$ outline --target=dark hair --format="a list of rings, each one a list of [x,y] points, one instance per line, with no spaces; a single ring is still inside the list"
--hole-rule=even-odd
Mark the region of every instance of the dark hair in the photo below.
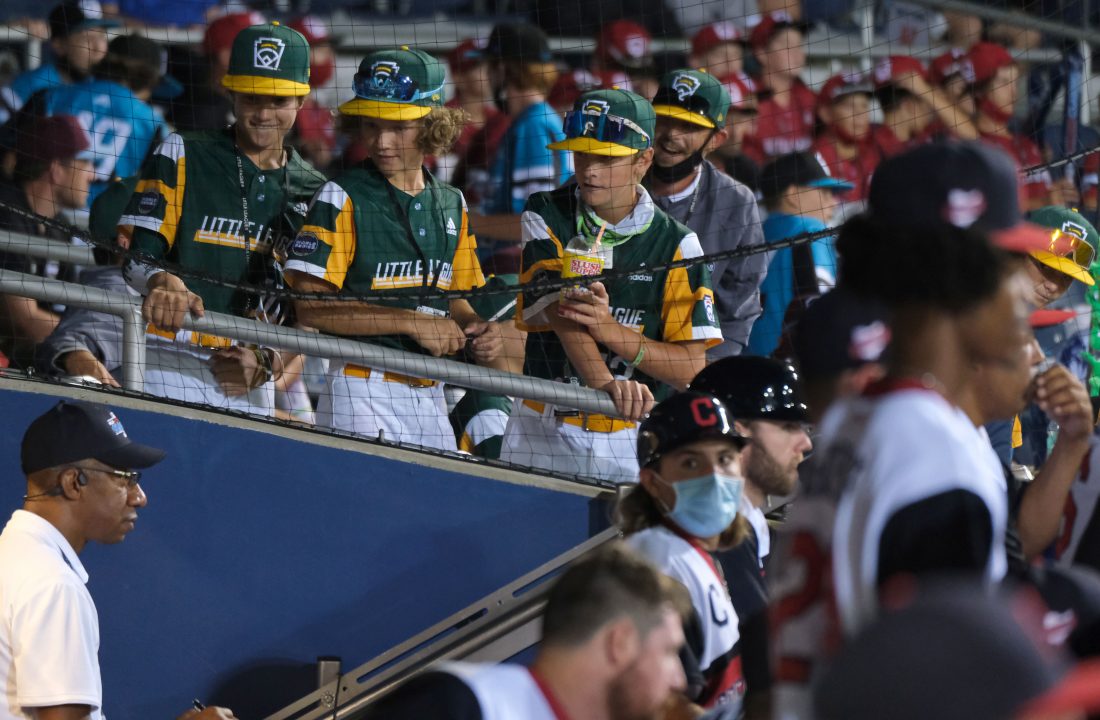
[[[884,112],[890,112],[894,110],[907,100],[920,101],[918,96],[906,89],[892,84],[888,84],[874,91],[874,97],[881,107]]]
[[[93,70],[93,75],[98,78],[115,81],[128,87],[135,92],[150,90],[156,86],[160,76],[160,70],[141,61],[122,57],[117,55],[108,54]]]
[[[554,584],[549,593],[542,624],[542,643],[548,646],[573,647],[588,642],[605,624],[623,617],[628,617],[643,636],[659,624],[665,611],[670,608],[686,619],[691,611],[691,601],[683,587],[662,573],[644,558],[617,540],[573,563]]]
[[[664,514],[653,497],[640,483],[621,497],[614,510],[614,522],[626,537],[650,528],[660,525],[664,518]],[[739,513],[735,519],[719,536],[719,549],[726,550],[738,545],[747,537],[748,527],[747,520]]]
[[[15,184],[21,186],[38,179],[42,177],[50,167],[52,160],[41,159],[18,151],[12,177]]]
[[[952,313],[964,312],[994,295],[997,291],[1008,256],[990,244],[982,233],[942,223],[920,227],[910,227],[875,219],[868,215],[859,215],[846,222],[840,231],[836,247],[840,259],[838,284],[865,298],[876,300],[891,308],[917,304],[928,306]]]

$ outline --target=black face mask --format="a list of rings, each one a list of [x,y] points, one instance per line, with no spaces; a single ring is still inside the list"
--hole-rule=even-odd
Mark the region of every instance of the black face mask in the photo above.
[[[662,166],[655,162],[651,166],[649,173],[653,178],[662,183],[672,183],[677,182],[691,175],[702,163],[704,159],[702,148],[691,154],[688,158],[674,165],[667,167]]]

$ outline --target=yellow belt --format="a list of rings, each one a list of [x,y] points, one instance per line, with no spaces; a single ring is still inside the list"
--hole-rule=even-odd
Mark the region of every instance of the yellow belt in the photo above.
[[[437,381],[428,379],[418,378],[397,373],[384,372],[383,376],[383,380],[387,382],[394,382],[404,384],[416,388],[425,388],[437,385]],[[343,372],[346,376],[366,379],[370,377],[373,371],[372,368],[351,364],[346,364]]]
[[[218,336],[195,332],[191,332],[187,342],[209,349],[216,349],[227,348],[233,345],[233,341],[231,339]],[[176,340],[177,334],[173,332],[159,329],[151,323],[147,325],[147,333],[170,340]]]
[[[599,414],[592,414],[580,412],[555,416],[560,422],[582,428],[587,431],[605,433],[612,433],[622,430],[636,427],[635,423]],[[540,414],[546,414],[546,404],[531,400],[524,400],[523,405]]]

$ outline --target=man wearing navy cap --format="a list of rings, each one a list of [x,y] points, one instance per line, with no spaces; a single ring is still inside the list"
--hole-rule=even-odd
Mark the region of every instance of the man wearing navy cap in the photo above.
[[[78,720],[102,718],[102,686],[98,662],[99,632],[97,611],[86,586],[89,577],[77,555],[88,543],[119,544],[135,526],[137,511],[148,503],[137,472],[163,460],[165,451],[132,442],[118,416],[106,407],[65,399],[31,423],[22,440],[21,461],[27,484],[23,508],[16,510],[0,535],[0,688],[0,718],[34,718],[38,720]],[[216,720],[234,717],[227,709],[211,708],[201,713],[190,712],[186,717]]]

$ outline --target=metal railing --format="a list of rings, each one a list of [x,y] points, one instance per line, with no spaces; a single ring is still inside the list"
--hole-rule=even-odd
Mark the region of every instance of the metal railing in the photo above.
[[[203,318],[186,317],[183,325],[185,329],[321,358],[327,358],[411,376],[429,378],[467,388],[528,399],[587,412],[613,416],[617,414],[610,396],[600,391],[409,352],[208,311]],[[68,306],[82,307],[121,318],[123,323],[122,384],[126,389],[139,392],[144,388],[146,323],[141,314],[142,298],[86,286],[0,269],[0,292]],[[0,232],[0,249],[78,264],[90,264],[90,251],[86,248],[14,233]]]

